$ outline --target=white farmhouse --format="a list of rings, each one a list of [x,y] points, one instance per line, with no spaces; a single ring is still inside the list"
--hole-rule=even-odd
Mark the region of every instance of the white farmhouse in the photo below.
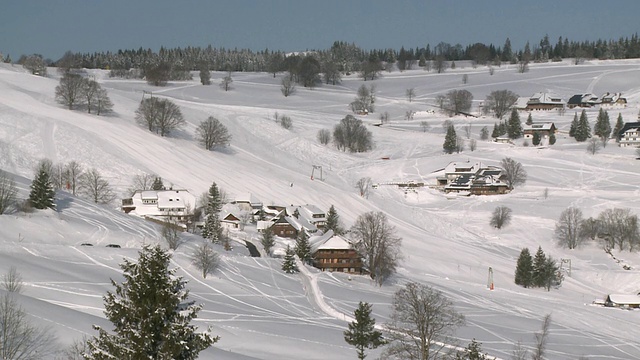
[[[139,190],[134,192],[131,198],[123,199],[121,209],[126,213],[161,221],[167,222],[186,223],[191,212],[192,213],[196,205],[196,197],[186,190]]]

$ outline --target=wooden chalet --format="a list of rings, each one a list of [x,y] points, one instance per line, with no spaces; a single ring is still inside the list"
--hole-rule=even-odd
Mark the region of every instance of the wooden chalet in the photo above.
[[[523,132],[524,138],[532,138],[536,132],[543,138],[548,138],[552,134],[554,134],[558,131],[553,122],[548,122],[546,123],[536,123],[529,125],[525,125],[523,128]]]
[[[563,108],[565,106],[565,102],[557,95],[545,92],[540,92],[535,94],[528,98],[519,98],[514,105],[516,109],[529,111],[534,110],[551,110],[559,108]]]
[[[293,222],[290,217],[286,216],[281,216],[276,219],[271,226],[272,233],[277,236],[288,238],[296,238],[298,234],[298,229]]]
[[[366,274],[361,257],[353,247],[351,243],[341,236],[335,235],[330,231],[322,237],[322,240],[312,245],[313,266],[323,271],[351,273],[354,274]]]

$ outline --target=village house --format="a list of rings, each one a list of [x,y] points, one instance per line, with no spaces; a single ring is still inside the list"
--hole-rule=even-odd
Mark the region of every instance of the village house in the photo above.
[[[333,234],[333,230],[329,230],[328,232],[312,243],[311,249],[313,258],[313,266],[323,271],[351,273],[354,274],[361,274],[366,273],[361,257],[350,242],[341,236]]]
[[[627,99],[623,97],[621,93],[611,93],[607,92],[601,97],[600,101],[602,105],[626,105],[627,103]]]
[[[601,100],[596,95],[589,93],[585,94],[577,94],[572,96],[567,102],[567,107],[571,109],[577,107],[592,107],[597,105],[601,103]]]
[[[241,210],[248,211],[255,213],[260,210],[263,206],[262,202],[258,199],[251,193],[244,193],[237,196],[232,200],[231,199],[230,204],[234,204],[238,206]]]
[[[545,123],[536,123],[529,125],[524,124],[523,128],[523,132],[524,138],[528,139],[533,137],[534,133],[538,133],[542,138],[548,138],[552,134],[556,134],[557,130],[553,122],[547,122]]]
[[[534,110],[551,110],[565,107],[565,103],[562,98],[554,94],[546,92],[540,92],[535,94],[528,98],[524,97],[519,97],[513,107],[520,110],[525,110],[529,111]]]
[[[634,146],[640,146],[640,122],[627,122],[620,131],[617,135],[617,139],[619,143],[619,146],[623,147]]]
[[[620,294],[611,294],[607,296],[607,297],[604,303],[605,306],[609,307],[632,308],[640,308],[640,296],[636,295]]]
[[[466,195],[484,195],[503,194],[508,192],[508,186],[505,181],[503,171],[501,168],[493,166],[484,166],[481,162],[471,163],[468,162],[464,163],[451,162],[444,170],[444,176],[437,177],[437,184],[445,193],[449,193],[453,192]]]
[[[121,210],[128,214],[131,214],[159,221],[179,223],[184,225],[189,221],[196,204],[196,197],[186,190],[175,190],[151,190],[135,191],[131,197],[126,199],[122,199],[122,203]]]

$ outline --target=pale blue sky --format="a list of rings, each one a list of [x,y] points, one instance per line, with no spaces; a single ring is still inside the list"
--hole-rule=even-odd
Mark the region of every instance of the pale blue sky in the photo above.
[[[285,50],[328,49],[335,40],[353,42],[366,49],[434,46],[441,41],[465,46],[477,42],[502,46],[506,38],[510,38],[514,49],[522,49],[526,41],[536,43],[547,33],[554,45],[560,35],[575,40],[615,39],[630,36],[639,30],[640,0],[541,0],[533,1],[511,0],[314,0],[108,0],[0,0],[0,51],[16,59],[22,54],[39,53],[56,61],[67,49],[76,52],[111,51],[143,47],[156,50],[161,46],[169,47],[204,46],[211,44],[215,47]]]

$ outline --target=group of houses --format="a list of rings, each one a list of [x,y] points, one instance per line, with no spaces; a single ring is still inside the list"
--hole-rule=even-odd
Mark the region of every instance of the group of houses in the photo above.
[[[524,110],[528,111],[537,110],[548,110],[561,109],[566,107],[570,108],[581,107],[591,107],[599,105],[625,105],[627,102],[626,98],[620,93],[605,93],[601,97],[590,93],[582,94],[576,94],[570,97],[566,103],[559,95],[549,92],[538,92],[529,97],[519,97],[513,107],[519,110]]]
[[[310,204],[295,206],[265,205],[252,194],[241,194],[223,206],[219,216],[222,227],[230,231],[239,231],[244,229],[244,225],[250,222],[255,222],[257,231],[261,232],[270,229],[275,236],[285,239],[296,239],[301,232],[305,232],[309,237],[313,258],[313,265],[323,271],[336,271],[357,274],[362,274],[367,272],[359,254],[355,249],[353,244],[346,238],[336,234],[331,230],[324,231],[327,219],[326,212],[314,205]],[[190,223],[198,223],[199,219],[193,219],[196,202],[195,196],[185,189],[171,190],[151,190],[135,191],[130,198],[122,199],[121,210],[129,214],[136,215],[155,222],[176,224],[185,227]]]
[[[503,169],[493,166],[487,166],[480,162],[451,162],[443,169],[436,172],[437,176],[436,178],[437,186],[446,193],[456,193],[460,195],[486,195],[505,194],[510,190],[505,180],[505,175]]]

